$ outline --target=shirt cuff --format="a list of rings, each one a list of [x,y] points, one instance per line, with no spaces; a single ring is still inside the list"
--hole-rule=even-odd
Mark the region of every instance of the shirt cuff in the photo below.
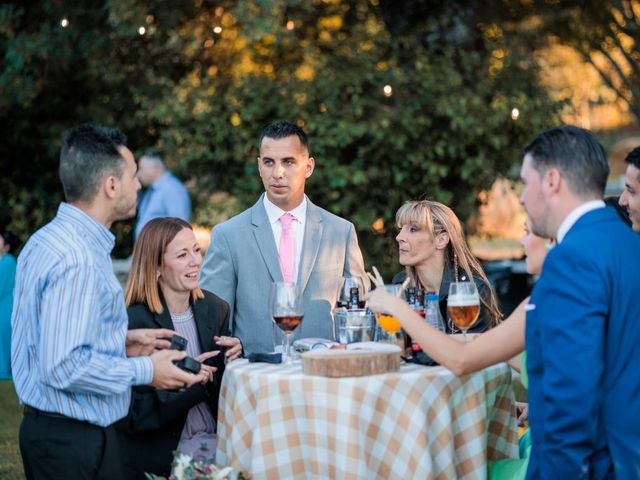
[[[134,379],[133,384],[134,386],[141,385],[147,385],[151,383],[153,379],[154,370],[152,361],[150,357],[146,356],[140,356],[136,357],[131,357],[128,359],[132,362],[134,370]]]

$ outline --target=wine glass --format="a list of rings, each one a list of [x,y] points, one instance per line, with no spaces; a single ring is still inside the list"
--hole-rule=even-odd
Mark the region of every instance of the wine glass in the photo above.
[[[271,284],[270,295],[270,312],[275,324],[284,332],[283,347],[283,363],[290,364],[292,360],[290,354],[290,337],[293,331],[299,326],[302,321],[304,312],[302,297],[298,288],[295,284],[282,282],[276,282]]]
[[[451,282],[449,289],[449,293],[447,303],[447,308],[449,316],[457,328],[463,332],[464,341],[467,341],[466,333],[468,329],[472,327],[478,319],[480,310],[480,298],[475,282]]]
[[[354,308],[359,308],[359,305],[351,305],[352,295],[352,289],[357,288],[358,290],[358,302],[365,292],[364,289],[364,285],[362,279],[358,277],[344,277],[341,282],[341,286],[338,292],[337,307],[344,307],[349,309]]]
[[[392,339],[392,343],[398,344],[397,333],[401,328],[401,324],[393,315],[385,314],[376,314],[376,321],[383,331],[387,333]],[[384,285],[385,292],[397,297],[402,285],[390,284],[392,285]]]

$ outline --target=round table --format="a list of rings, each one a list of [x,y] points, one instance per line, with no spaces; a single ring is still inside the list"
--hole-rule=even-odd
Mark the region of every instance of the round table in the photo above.
[[[403,364],[398,372],[363,377],[329,378],[304,375],[299,361],[290,366],[262,364],[239,360],[227,365],[222,384],[219,413],[216,464],[233,466],[236,473],[247,472],[254,478],[293,479],[321,478],[332,479],[443,478],[483,479],[487,477],[488,463],[504,458],[518,458],[517,422],[511,385],[511,369],[504,363],[459,378],[445,368]]]

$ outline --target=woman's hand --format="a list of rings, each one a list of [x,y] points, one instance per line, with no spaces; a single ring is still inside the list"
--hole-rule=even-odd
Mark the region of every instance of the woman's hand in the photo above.
[[[518,423],[520,427],[521,427],[525,426],[526,422],[528,419],[528,403],[516,402],[516,406],[518,418]]]
[[[218,368],[204,364],[204,362],[208,359],[219,355],[220,351],[216,350],[217,351],[213,351],[202,353],[194,359],[201,363],[201,369],[198,375],[202,377],[198,382],[204,385],[213,380],[213,377]]]
[[[377,314],[392,314],[396,307],[397,302],[401,300],[385,291],[384,288],[377,288],[370,292],[365,298],[368,308]]]
[[[238,337],[220,336],[214,336],[214,340],[217,345],[223,347],[225,350],[225,357],[226,361],[232,361],[239,358],[242,353],[242,345]]]

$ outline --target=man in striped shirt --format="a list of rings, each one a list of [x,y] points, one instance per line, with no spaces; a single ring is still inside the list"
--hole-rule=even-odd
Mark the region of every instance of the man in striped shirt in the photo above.
[[[20,429],[20,447],[27,478],[121,478],[118,443],[111,425],[127,414],[132,385],[150,384],[158,388],[174,388],[204,380],[204,375],[191,375],[177,368],[171,361],[185,357],[185,352],[160,350],[150,355],[126,356],[153,353],[153,346],[167,344],[148,331],[139,331],[127,336],[127,316],[121,288],[113,273],[110,256],[116,238],[108,229],[114,221],[129,218],[135,214],[137,195],[140,185],[136,177],[136,163],[123,134],[117,130],[91,126],[82,126],[67,132],[61,152],[59,172],[67,203],[62,203],[55,218],[32,236],[19,256],[12,321],[12,365],[16,391],[26,410]],[[159,335],[171,335],[172,331],[161,331]]]

